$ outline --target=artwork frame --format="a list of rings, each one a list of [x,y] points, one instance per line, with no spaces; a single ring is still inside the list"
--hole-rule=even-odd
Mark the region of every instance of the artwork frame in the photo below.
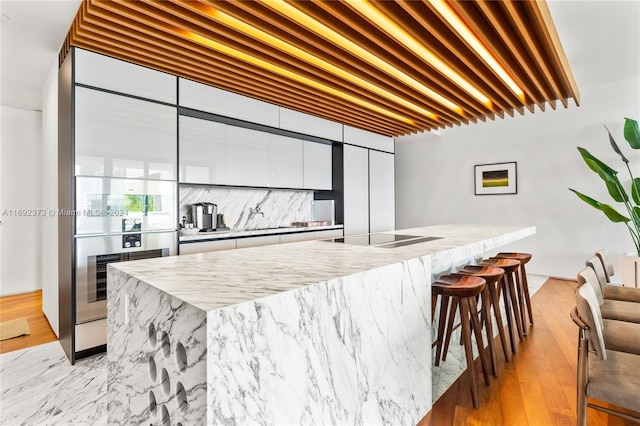
[[[501,162],[503,163],[480,164],[474,166],[474,177],[475,195],[508,195],[517,194],[517,162]]]

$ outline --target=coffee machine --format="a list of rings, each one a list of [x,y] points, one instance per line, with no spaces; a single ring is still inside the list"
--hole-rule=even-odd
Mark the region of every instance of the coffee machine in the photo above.
[[[210,232],[216,230],[217,212],[217,205],[209,202],[201,202],[191,205],[192,217],[192,221],[195,227],[200,229],[201,232]]]

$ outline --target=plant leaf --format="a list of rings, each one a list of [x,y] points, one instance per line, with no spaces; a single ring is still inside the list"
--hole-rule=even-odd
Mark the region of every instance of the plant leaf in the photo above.
[[[601,203],[596,200],[573,189],[568,188],[573,192],[582,200],[593,207],[601,211],[608,217],[610,221],[615,223],[624,222],[628,222],[632,220],[619,213],[610,205]]]
[[[614,151],[618,154],[619,154],[622,159],[622,161],[626,163],[628,165],[629,161],[624,155],[621,151],[618,146],[606,125],[605,124],[605,128],[607,131],[610,143]]]
[[[602,178],[606,180],[607,179],[600,174],[603,172],[607,175],[612,176],[617,174],[618,172],[611,168],[607,165],[592,155],[584,148],[579,147],[577,148],[580,153],[582,157],[589,167],[595,172],[599,174]]]
[[[605,182],[610,195],[615,201],[620,202],[628,202],[629,198],[624,188],[620,183],[618,179],[614,176],[616,182],[612,182],[608,181]]]
[[[640,226],[640,207],[638,206],[634,206],[632,210],[632,218],[635,223],[639,228]]]
[[[632,182],[631,189],[632,197],[635,203],[635,204],[640,205],[640,178],[635,178]]]
[[[637,121],[629,118],[625,118],[624,133],[624,138],[628,141],[630,146],[635,149],[640,149],[640,129]]]

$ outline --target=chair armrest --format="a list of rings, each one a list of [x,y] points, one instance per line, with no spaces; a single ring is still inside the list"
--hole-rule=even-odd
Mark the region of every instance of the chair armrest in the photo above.
[[[578,313],[577,307],[575,307],[570,311],[570,316],[573,321],[580,329],[584,330],[588,330],[588,326],[580,317]]]

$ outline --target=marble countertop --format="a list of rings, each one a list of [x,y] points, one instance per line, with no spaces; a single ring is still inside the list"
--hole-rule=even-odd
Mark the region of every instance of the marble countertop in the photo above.
[[[286,227],[263,229],[234,230],[199,233],[191,235],[186,235],[180,234],[179,240],[182,244],[184,242],[205,241],[209,241],[234,238],[239,238],[256,236],[275,235],[294,233],[320,231],[326,230],[343,229],[343,225],[330,225],[328,226],[291,227]]]
[[[451,264],[528,236],[535,234],[535,227],[467,225],[440,225],[399,230],[385,233],[440,237],[441,239],[395,248],[389,248],[331,243],[326,241],[311,241],[187,255],[175,256],[112,264],[108,265],[198,308],[207,311],[278,294],[282,292],[424,256],[431,255],[432,266]]]

